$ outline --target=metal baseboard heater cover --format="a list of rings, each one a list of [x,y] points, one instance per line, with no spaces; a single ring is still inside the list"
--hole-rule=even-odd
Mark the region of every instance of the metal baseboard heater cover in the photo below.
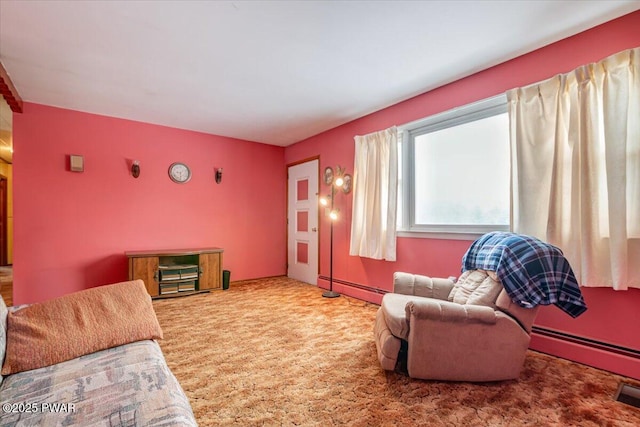
[[[640,387],[635,386],[621,382],[616,393],[615,400],[635,407],[640,408]]]

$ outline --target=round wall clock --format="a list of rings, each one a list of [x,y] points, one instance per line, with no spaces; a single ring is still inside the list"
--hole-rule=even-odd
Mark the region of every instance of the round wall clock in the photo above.
[[[170,177],[174,182],[179,183],[185,183],[190,180],[191,176],[191,172],[189,168],[186,164],[180,162],[176,162],[171,164],[168,171]]]

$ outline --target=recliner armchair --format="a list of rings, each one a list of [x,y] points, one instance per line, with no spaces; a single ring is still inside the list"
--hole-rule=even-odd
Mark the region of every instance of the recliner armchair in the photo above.
[[[411,378],[459,381],[492,381],[514,379],[520,375],[530,340],[531,329],[538,307],[525,308],[513,303],[494,273],[481,270],[467,270],[456,280],[430,277],[400,272],[394,273],[394,291],[384,296],[376,317],[374,332],[378,358],[384,370],[395,370],[403,340],[406,344],[406,366],[408,374]]]

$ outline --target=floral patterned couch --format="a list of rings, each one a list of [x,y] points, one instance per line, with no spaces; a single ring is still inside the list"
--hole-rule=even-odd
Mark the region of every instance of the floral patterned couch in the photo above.
[[[97,291],[80,291],[88,294],[83,301],[69,301],[63,296],[61,305],[47,307],[24,314],[20,319],[21,311],[35,306],[8,308],[0,298],[0,360],[3,364],[0,386],[0,426],[171,426],[197,426],[188,400],[177,380],[169,369],[156,339],[147,339],[161,334],[152,306],[141,280],[102,287]],[[76,327],[72,334],[62,334],[51,325],[62,323],[61,328],[68,328],[70,324],[59,316],[70,318]],[[151,324],[152,333],[144,332],[135,332],[135,324]],[[100,333],[85,334],[86,325],[91,323]],[[146,320],[137,320],[133,311],[146,312]],[[24,363],[29,367],[43,364],[47,366],[19,371]],[[44,341],[36,335],[53,335]],[[122,299],[112,297],[114,288]],[[131,297],[132,288],[137,296]],[[66,359],[55,363],[59,357]],[[32,337],[36,344],[29,343]]]

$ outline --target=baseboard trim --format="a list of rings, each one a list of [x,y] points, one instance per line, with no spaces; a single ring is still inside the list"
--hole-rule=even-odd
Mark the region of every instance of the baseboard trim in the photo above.
[[[332,283],[337,283],[341,285],[347,286],[374,293],[383,295],[390,292],[390,291],[385,290],[378,288],[364,285],[356,283],[334,278]],[[327,276],[319,275],[318,278],[325,281],[329,282],[330,278]]]
[[[264,276],[255,278],[251,278],[236,280],[230,280],[231,285],[232,284],[242,284],[243,282],[247,282],[259,280],[275,279],[277,278],[288,277],[285,275],[273,275],[271,276]]]
[[[638,350],[601,341],[572,334],[552,329],[536,326],[532,326],[532,332],[542,336],[549,337],[576,344],[632,358],[640,360],[640,350]]]

